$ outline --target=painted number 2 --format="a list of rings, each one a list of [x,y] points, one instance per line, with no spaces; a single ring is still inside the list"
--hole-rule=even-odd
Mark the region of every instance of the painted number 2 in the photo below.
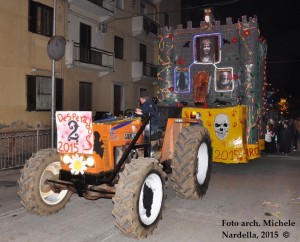
[[[69,128],[72,130],[73,130],[68,137],[68,141],[75,140],[77,142],[78,142],[79,136],[76,132],[78,129],[79,125],[76,123],[78,122],[76,122],[72,120],[73,121],[69,121],[68,124]]]

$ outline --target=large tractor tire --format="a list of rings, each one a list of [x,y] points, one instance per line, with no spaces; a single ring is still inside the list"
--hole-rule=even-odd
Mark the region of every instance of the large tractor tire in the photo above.
[[[21,204],[31,213],[41,215],[47,215],[51,214],[56,213],[65,207],[65,205],[69,202],[72,192],[66,190],[62,190],[58,193],[56,193],[52,190],[50,185],[46,180],[58,180],[60,165],[59,159],[59,155],[55,149],[45,149],[37,152],[31,158],[27,160],[25,165],[21,172],[21,176],[18,182],[19,184],[19,189],[18,194],[21,199]]]
[[[166,176],[157,160],[150,158],[141,157],[136,159],[132,159],[130,163],[126,164],[124,171],[120,173],[120,178],[118,184],[115,185],[116,189],[115,195],[113,198],[114,207],[112,213],[115,218],[115,226],[125,235],[136,238],[144,238],[153,233],[153,231],[157,226],[162,217],[162,213],[166,196],[166,184],[165,180]]]
[[[176,143],[172,165],[172,174],[173,188],[177,196],[187,199],[199,199],[205,194],[208,188],[211,173],[212,151],[210,137],[208,131],[204,127],[198,126],[190,126],[188,127],[184,127],[182,131],[179,135]]]

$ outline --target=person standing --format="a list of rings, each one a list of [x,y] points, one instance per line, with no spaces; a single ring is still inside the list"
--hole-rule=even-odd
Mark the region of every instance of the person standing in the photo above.
[[[143,117],[147,115],[150,115],[150,121],[151,135],[157,132],[158,130],[158,109],[155,103],[150,99],[147,91],[142,91],[140,94],[139,100],[141,105],[140,104],[140,108],[136,108],[136,109],[135,113],[140,116]]]
[[[290,127],[292,138],[291,137],[292,141],[292,150],[295,151],[296,151],[298,147],[298,143],[299,135],[298,131],[296,127],[296,120],[294,119],[290,119]]]
[[[289,125],[288,121],[285,121],[284,120],[282,129],[280,130],[279,137],[279,152],[286,155],[287,154],[290,152],[291,144],[291,137],[292,139],[291,131],[289,127]]]
[[[274,129],[272,124],[268,124],[266,125],[265,142],[265,151],[269,154],[276,152],[276,148],[275,135]]]
[[[295,119],[295,127],[296,131],[295,140],[295,150],[298,150],[300,147],[299,148],[300,144],[299,142],[300,140],[300,117],[299,117]]]

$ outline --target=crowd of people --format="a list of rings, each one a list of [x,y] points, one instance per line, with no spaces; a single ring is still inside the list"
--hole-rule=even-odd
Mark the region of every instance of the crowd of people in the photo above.
[[[267,122],[265,130],[265,153],[270,154],[280,152],[281,154],[286,155],[291,152],[299,150],[300,134],[300,119],[280,120],[277,124],[271,119]]]

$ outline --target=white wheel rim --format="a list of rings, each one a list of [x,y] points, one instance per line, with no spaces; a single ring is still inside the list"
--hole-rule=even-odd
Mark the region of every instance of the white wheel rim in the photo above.
[[[153,173],[148,176],[143,184],[140,194],[139,199],[139,216],[141,221],[146,225],[151,225],[156,219],[160,212],[162,204],[163,194],[162,183],[161,178],[155,173]],[[150,216],[146,215],[147,211],[144,207],[143,201],[144,199],[144,186],[146,185],[152,190],[153,194],[153,200],[151,206],[150,212]]]
[[[201,185],[203,184],[206,178],[206,174],[207,172],[209,159],[208,158],[208,151],[207,144],[203,142],[200,146],[198,150],[197,159],[198,159],[197,166],[197,173],[196,175],[198,183]]]
[[[62,191],[58,193],[54,193],[50,188],[51,187],[48,188],[49,185],[47,185],[43,182],[47,179],[46,177],[49,172],[53,174],[54,175],[58,175],[59,173],[60,167],[60,163],[58,162],[54,162],[49,165],[46,168],[43,172],[40,179],[39,189],[40,195],[42,199],[46,204],[51,205],[55,205],[61,202],[67,194],[68,190],[62,190]]]

